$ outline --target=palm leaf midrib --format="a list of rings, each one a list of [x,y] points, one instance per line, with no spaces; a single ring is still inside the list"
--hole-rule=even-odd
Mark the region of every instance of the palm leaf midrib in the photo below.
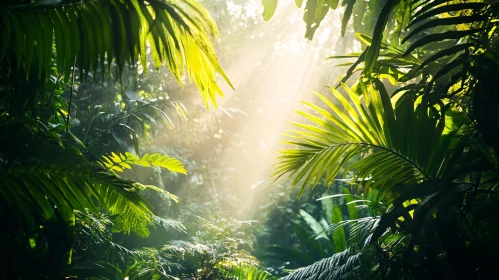
[[[385,151],[394,155],[404,160],[405,161],[421,173],[425,178],[425,179],[429,179],[430,177],[423,169],[422,167],[418,165],[418,164],[402,154],[398,152],[394,149],[376,144],[361,141],[359,142],[353,142],[337,143],[333,145],[326,145],[323,149],[317,148],[317,152],[316,152],[309,156],[309,158],[316,156],[317,154],[325,152],[338,147],[342,146],[361,145],[379,149]],[[308,141],[310,139],[302,139]],[[302,143],[297,143],[300,144]]]

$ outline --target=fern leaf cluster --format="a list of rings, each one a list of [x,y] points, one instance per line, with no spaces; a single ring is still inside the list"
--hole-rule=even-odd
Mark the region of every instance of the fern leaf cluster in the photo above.
[[[341,279],[355,279],[354,275],[354,271],[360,266],[360,252],[357,252],[351,249],[346,250],[336,254],[331,257],[323,259],[309,266],[299,269],[286,277],[280,278],[283,280],[318,280]]]
[[[237,266],[239,267],[234,267],[228,274],[232,279],[239,280],[277,280],[278,278],[274,276],[271,276],[267,271],[260,269],[256,267],[246,266]]]
[[[100,163],[105,167],[110,170],[118,172],[122,172],[126,169],[131,169],[131,165],[134,165],[146,167],[150,167],[155,166],[167,169],[173,172],[178,173],[186,174],[187,171],[182,163],[178,160],[159,153],[149,154],[144,154],[141,158],[131,153],[127,152],[124,154],[120,154],[112,153],[109,155],[103,155]]]

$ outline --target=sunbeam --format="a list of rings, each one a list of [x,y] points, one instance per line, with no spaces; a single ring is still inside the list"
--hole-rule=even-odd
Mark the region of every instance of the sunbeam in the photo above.
[[[287,124],[292,118],[293,111],[299,106],[297,101],[308,98],[313,90],[323,91],[328,82],[323,74],[325,69],[333,66],[333,62],[324,60],[326,45],[339,37],[339,14],[331,14],[327,21],[337,23],[323,30],[319,29],[315,43],[304,39],[305,27],[301,18],[301,11],[296,9],[290,0],[279,7],[271,21],[261,23],[244,42],[246,47],[244,52],[239,52],[237,58],[225,69],[235,87],[235,92],[225,89],[228,95],[220,100],[221,107],[234,107],[246,113],[237,115],[235,119],[221,124],[222,129],[228,131],[231,138],[223,149],[221,163],[231,167],[232,172],[219,182],[219,186],[236,194],[240,218],[247,218],[251,216],[253,187],[258,182],[271,179],[272,168],[279,143],[279,139]]]
[[[134,279],[250,280],[357,279],[496,279],[499,256],[499,134],[496,129],[499,122],[499,0],[98,0],[4,0],[0,2],[0,262],[0,279]]]

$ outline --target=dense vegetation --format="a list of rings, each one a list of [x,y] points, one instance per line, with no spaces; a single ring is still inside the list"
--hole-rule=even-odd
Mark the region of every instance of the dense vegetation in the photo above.
[[[252,182],[259,206],[249,221],[237,220],[242,201],[231,196],[231,189],[216,186],[233,168],[227,163],[219,160],[232,135],[219,127],[222,119],[235,119],[239,108],[220,107],[216,97],[222,94],[220,82],[232,87],[219,62],[233,60],[237,51],[224,49],[225,40],[215,44],[219,29],[241,35],[271,19],[283,4],[276,0],[262,0],[263,13],[258,21],[246,15],[236,19],[229,4],[244,6],[245,1],[145,0],[75,0],[43,1],[9,0],[0,2],[0,118],[0,279],[311,279],[493,279],[499,251],[498,135],[496,127],[499,122],[499,68],[498,39],[499,1],[423,0],[320,0],[294,1],[297,7],[304,8],[305,38],[312,40],[331,11],[342,11],[342,21],[336,33],[360,43],[361,52],[340,53],[354,48],[336,47],[336,55],[327,58],[345,60],[343,76],[334,76],[327,93],[318,93],[307,101],[286,136],[274,170],[274,183]],[[208,115],[206,108],[220,108]],[[246,46],[236,42],[239,51]],[[188,80],[198,88],[190,88]]]

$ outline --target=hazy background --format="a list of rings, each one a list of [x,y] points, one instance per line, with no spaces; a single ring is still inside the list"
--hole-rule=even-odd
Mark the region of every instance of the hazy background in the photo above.
[[[197,196],[196,203],[200,203],[200,197],[211,203],[223,194],[224,198],[219,200],[220,206],[236,217],[242,219],[250,218],[253,211],[261,201],[255,202],[255,192],[261,198],[272,186],[272,169],[283,133],[292,127],[288,123],[295,118],[294,110],[301,109],[300,100],[313,100],[313,90],[328,94],[328,85],[336,85],[347,67],[333,67],[345,60],[325,60],[331,55],[348,53],[360,50],[360,44],[355,41],[351,28],[342,39],[340,32],[342,9],[330,11],[316,32],[313,41],[305,39],[305,24],[302,19],[304,8],[298,9],[292,1],[281,0],[273,18],[267,22],[262,19],[263,8],[260,0],[230,1],[206,0],[201,2],[209,10],[219,26],[220,36],[215,41],[220,62],[235,89],[233,90],[220,79],[225,96],[218,99],[220,109],[205,111],[198,94],[193,95],[196,105],[186,106],[190,112],[189,120],[183,122],[167,135],[156,140],[154,145],[158,147],[170,146],[175,142],[175,153],[184,150],[189,152],[180,155],[188,158],[189,175],[183,179],[189,187],[179,187],[174,190],[183,202],[187,203]],[[187,93],[196,90],[188,86],[181,90]]]

